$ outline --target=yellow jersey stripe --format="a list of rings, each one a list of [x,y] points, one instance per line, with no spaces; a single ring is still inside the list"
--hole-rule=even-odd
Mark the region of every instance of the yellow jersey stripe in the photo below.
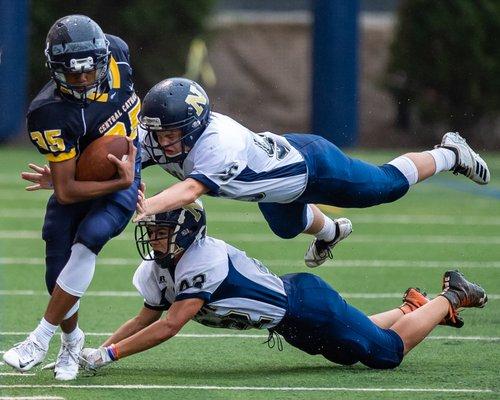
[[[111,57],[110,64],[110,68],[112,84],[112,89],[119,89],[121,86],[121,78],[119,68],[114,57]]]
[[[76,155],[76,151],[73,147],[69,152],[66,153],[62,153],[58,155],[55,155],[51,153],[45,155],[47,160],[50,162],[60,162],[68,160],[74,158]]]

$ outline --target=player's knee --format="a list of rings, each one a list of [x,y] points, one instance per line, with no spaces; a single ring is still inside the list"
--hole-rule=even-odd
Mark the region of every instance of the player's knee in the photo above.
[[[289,226],[281,225],[273,225],[269,224],[270,229],[272,230],[274,234],[283,239],[290,239],[294,238],[300,234],[303,230],[302,228],[297,228]]]
[[[402,363],[403,357],[395,356],[394,357],[386,358],[381,358],[379,359],[375,358],[366,362],[362,362],[364,364],[371,368],[376,369],[393,369],[397,367]]]
[[[105,236],[97,235],[78,235],[75,239],[75,243],[79,243],[91,250],[94,254],[98,255],[101,250],[106,243],[110,238]]]

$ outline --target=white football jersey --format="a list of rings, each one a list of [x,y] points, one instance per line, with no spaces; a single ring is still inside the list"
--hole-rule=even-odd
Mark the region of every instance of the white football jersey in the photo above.
[[[182,165],[171,163],[160,165],[169,173],[181,180],[190,177],[201,182],[210,189],[209,195],[247,201],[270,202],[286,203],[291,202],[300,196],[305,189],[307,182],[307,167],[303,157],[284,137],[269,132],[259,133],[254,133],[229,117],[212,111],[209,124],[188,154]],[[143,149],[143,163],[146,165],[152,161],[149,154]],[[164,155],[158,154],[160,161],[164,161]]]
[[[208,236],[193,243],[184,254],[173,271],[163,269],[154,261],[143,261],[134,274],[133,283],[144,298],[145,306],[152,309],[167,310],[174,301],[192,298],[204,299],[205,304],[193,320],[208,326],[233,329],[271,328],[279,324],[287,309],[287,298],[282,280],[271,272],[257,260],[248,257],[245,252],[239,250],[220,240]]]

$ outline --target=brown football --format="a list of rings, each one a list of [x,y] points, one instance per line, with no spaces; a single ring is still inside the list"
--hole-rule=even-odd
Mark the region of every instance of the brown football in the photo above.
[[[77,181],[104,181],[112,179],[117,173],[117,168],[112,162],[108,160],[107,155],[112,154],[119,159],[124,155],[128,153],[128,148],[129,144],[126,138],[122,136],[104,136],[91,142],[80,155],[77,161],[76,168],[76,172],[75,176]]]

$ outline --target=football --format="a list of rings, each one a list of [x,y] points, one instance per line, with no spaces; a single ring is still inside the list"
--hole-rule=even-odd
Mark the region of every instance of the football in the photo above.
[[[128,151],[129,143],[125,137],[121,136],[103,136],[89,144],[81,154],[77,160],[75,178],[79,181],[104,181],[112,179],[117,173],[117,168],[112,162],[108,160],[107,155],[112,154],[120,160]]]

